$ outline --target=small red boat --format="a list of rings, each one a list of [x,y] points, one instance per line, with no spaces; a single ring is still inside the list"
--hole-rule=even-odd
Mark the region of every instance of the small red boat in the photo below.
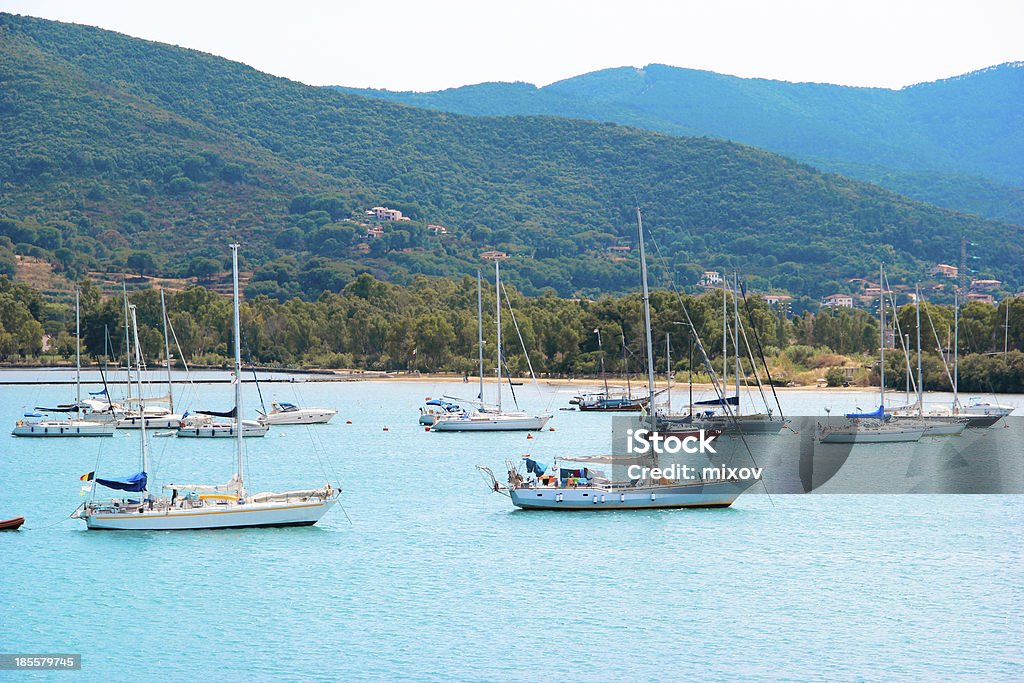
[[[0,531],[9,531],[18,529],[25,523],[25,518],[21,516],[5,520],[0,520]]]

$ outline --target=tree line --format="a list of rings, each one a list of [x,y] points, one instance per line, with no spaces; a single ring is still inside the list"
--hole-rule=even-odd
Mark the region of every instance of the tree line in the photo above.
[[[408,287],[382,281],[363,273],[337,292],[324,292],[315,302],[297,298],[282,301],[263,295],[247,298],[241,306],[243,360],[262,366],[344,368],[389,371],[476,373],[478,365],[477,279],[470,277],[455,279],[416,276]],[[721,369],[724,333],[728,354],[733,355],[734,318],[738,307],[742,371],[749,376],[755,364],[763,381],[762,353],[770,367],[811,368],[857,361],[870,368],[877,383],[878,321],[872,311],[828,308],[790,318],[757,295],[724,300],[720,290],[694,296],[654,290],[651,300],[656,369],[664,374],[670,353],[673,372],[693,370],[706,376],[706,360]],[[595,300],[560,298],[551,293],[528,297],[509,284],[503,293],[502,331],[505,362],[511,372],[526,376],[531,365],[537,374],[553,376],[595,376],[602,363],[610,375],[643,374],[646,364],[640,295],[605,296]],[[968,391],[1007,391],[1024,389],[1024,297],[993,305],[972,301],[960,308],[959,337],[961,388]],[[43,335],[48,336],[51,353],[70,358],[74,352],[74,305],[50,303],[31,287],[0,277],[0,361],[32,360],[43,357]],[[231,358],[231,300],[197,285],[167,294],[168,317],[182,357],[193,364],[227,365]],[[84,358],[123,358],[124,304],[120,296],[104,298],[94,283],[81,282],[81,336]],[[953,312],[949,306],[922,304],[921,332],[926,389],[948,389],[950,384],[942,359],[952,357]],[[137,310],[142,351],[151,364],[163,362],[163,328],[159,290],[147,289],[128,295]],[[497,367],[494,284],[485,277],[481,283],[485,367]],[[904,387],[907,363],[897,334],[897,351],[887,354],[887,383],[894,388]],[[899,331],[910,337],[911,364],[916,366],[917,311],[911,304],[898,308]],[[790,374],[780,368],[773,379],[784,383]]]

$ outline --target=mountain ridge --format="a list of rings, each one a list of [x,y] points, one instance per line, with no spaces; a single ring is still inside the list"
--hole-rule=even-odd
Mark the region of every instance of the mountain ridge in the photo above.
[[[282,298],[337,290],[361,272],[407,284],[414,273],[455,277],[476,272],[481,252],[497,248],[512,255],[505,268],[510,281],[529,293],[550,288],[564,296],[589,296],[635,288],[635,255],[616,256],[609,248],[632,244],[634,206],[641,205],[666,261],[651,265],[660,282],[692,287],[703,268],[743,268],[753,286],[813,297],[832,292],[882,258],[904,273],[926,274],[930,263],[957,257],[962,234],[971,234],[987,268],[1013,284],[1023,282],[1020,228],[942,210],[745,145],[701,137],[677,137],[618,125],[544,116],[476,117],[429,111],[296,83],[214,56],[86,27],[0,14],[0,141],[12,154],[0,160],[0,247],[46,258],[72,273],[91,268],[146,270],[172,276],[196,273],[223,259],[226,239],[243,239],[254,274],[252,291]],[[378,204],[399,208],[414,220],[387,226],[380,239],[365,239],[362,211]],[[446,236],[430,235],[428,221],[452,228]]]
[[[504,97],[500,84],[490,83],[427,93],[408,93],[332,87],[422,107],[467,114],[544,113],[621,123],[675,135],[704,135],[748,144],[803,161],[829,172],[844,173],[935,204],[1024,225],[1024,118],[1018,103],[1024,100],[1024,73],[1019,62],[1008,62],[948,78],[894,89],[871,88],[729,76],[708,71],[651,64],[644,67],[617,67],[583,74],[541,87],[525,98],[523,85],[506,86]]]

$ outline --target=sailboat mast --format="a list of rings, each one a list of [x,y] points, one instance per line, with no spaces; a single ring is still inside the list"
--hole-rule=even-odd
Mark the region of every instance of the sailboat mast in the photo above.
[[[168,331],[168,317],[165,298],[165,291],[161,288],[161,302],[163,325],[165,348],[165,360],[167,375],[168,396],[170,412],[174,413],[173,390]]]
[[[654,351],[652,337],[652,329],[650,311],[650,302],[648,286],[648,278],[643,234],[642,215],[639,206],[636,210],[637,217],[642,283],[642,294],[644,314],[647,355],[647,364],[649,387],[648,410],[650,417],[652,431],[655,427],[654,408],[655,383],[654,362]]]
[[[140,416],[141,458],[141,471],[148,475],[149,471],[148,464],[148,448],[146,430],[146,421],[142,403],[140,403]],[[136,306],[131,304],[130,308],[131,324],[134,340],[134,347],[136,366],[141,369],[142,360],[140,346],[138,336]],[[142,379],[141,372],[138,372],[136,376],[138,383],[138,395],[142,397]],[[146,491],[148,498],[148,484]]]
[[[727,390],[728,378],[728,357],[727,353],[728,339],[728,318],[727,295],[727,285],[726,278],[722,276],[722,289],[723,297],[722,301],[723,321],[723,344],[722,342],[723,354],[722,360],[723,366],[723,376],[722,385],[723,399],[725,398],[724,394]]]
[[[958,412],[959,407],[958,390],[958,337],[959,315],[959,308],[958,291],[954,291],[954,360],[953,397],[953,407],[955,412]]]
[[[627,357],[627,350],[623,331],[621,335],[623,366],[623,371],[625,375],[627,386],[627,399],[632,400],[631,382]]]
[[[733,293],[734,323],[733,329],[734,341],[735,383],[735,393],[737,401],[735,411],[736,416],[740,416],[740,366],[739,339],[738,293],[738,273],[734,273],[734,289]]]
[[[500,261],[496,259],[495,264],[496,290],[496,316],[497,338],[497,407],[500,413],[502,409],[502,392],[501,388],[502,366],[501,316],[500,265]]]
[[[1005,313],[1004,334],[1004,351],[1003,356],[1006,357],[1008,353],[1008,337],[1009,321],[1010,303],[1010,299],[1006,298],[1004,301],[1006,309]]]
[[[879,294],[880,312],[880,402],[884,415],[885,395],[885,306],[883,265],[880,264]]]
[[[75,295],[76,331],[76,409],[80,420],[82,415],[81,396],[81,385],[80,376],[81,372],[80,335],[80,289],[76,286]]]
[[[672,379],[671,348],[670,345],[670,333],[666,333],[666,369],[667,393],[667,413],[671,415],[672,411],[671,399]]]
[[[484,350],[483,329],[482,306],[482,274],[478,268],[478,341],[479,363],[479,389],[478,400],[482,402],[484,395]]]
[[[921,370],[921,288],[914,286],[913,290],[915,303],[918,310],[918,417],[920,418],[924,412],[925,392],[925,386],[923,376]]]
[[[130,406],[132,396],[131,375],[131,347],[129,333],[129,328],[130,324],[129,317],[129,307],[124,277],[122,277],[122,284],[125,324],[125,347],[126,369],[127,376],[126,383],[126,396],[127,402]]]
[[[243,439],[241,375],[239,293],[238,276],[238,251],[240,244],[230,244],[232,252],[233,286],[233,317],[235,361],[234,365],[235,375],[235,407],[236,417],[235,421],[236,439],[237,476],[240,497],[244,495],[244,448]]]
[[[688,334],[688,368],[689,386],[688,390],[689,394],[689,413],[691,424],[693,420],[693,374],[692,365],[693,335],[694,333],[691,327]]]
[[[604,394],[606,400],[608,397],[608,387],[605,363],[605,360],[601,336],[599,328],[595,328],[595,332],[597,335],[599,348],[601,367],[601,372],[604,388]]]

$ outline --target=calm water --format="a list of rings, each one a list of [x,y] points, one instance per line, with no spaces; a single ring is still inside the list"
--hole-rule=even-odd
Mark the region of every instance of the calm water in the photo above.
[[[1024,496],[744,496],[729,510],[624,512],[562,514],[514,511],[506,498],[487,492],[473,465],[486,464],[499,471],[505,458],[606,451],[610,416],[559,412],[572,393],[517,387],[526,408],[552,408],[556,431],[537,435],[424,433],[415,421],[425,396],[475,393],[463,384],[361,382],[262,386],[266,398],[337,407],[340,413],[329,426],[276,428],[264,439],[248,439],[251,491],[341,480],[344,503],[314,528],[212,532],[124,533],[86,532],[81,521],[59,521],[80,503],[78,476],[93,469],[114,476],[138,469],[138,434],[120,433],[111,439],[37,441],[0,435],[0,518],[23,514],[29,519],[23,532],[0,534],[0,652],[83,653],[83,680],[196,679],[212,674],[230,680],[651,680],[783,678],[793,680],[1019,680],[1024,670],[1024,532]],[[231,442],[153,439],[151,481],[223,482],[232,474]],[[6,430],[27,407],[71,399],[73,386],[2,386],[0,390],[0,425]],[[788,392],[782,399],[790,412],[868,408],[871,393]],[[186,396],[195,407],[230,408],[230,386],[204,386]],[[25,680],[29,675],[0,672],[0,678]],[[1024,407],[1024,396],[999,398]]]

